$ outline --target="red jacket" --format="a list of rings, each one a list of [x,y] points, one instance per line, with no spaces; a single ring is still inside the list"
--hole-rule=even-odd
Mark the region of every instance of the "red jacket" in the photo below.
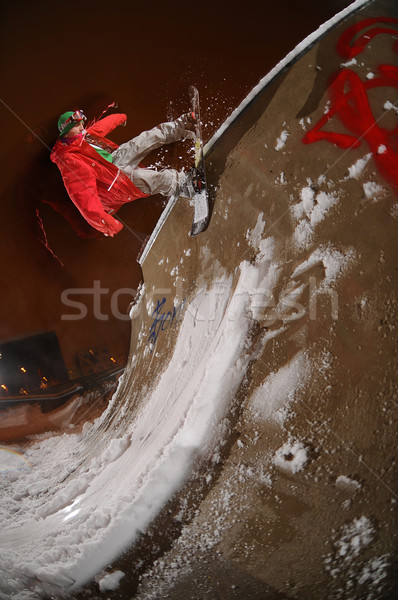
[[[104,234],[111,236],[120,231],[123,225],[107,213],[116,211],[124,204],[138,198],[148,196],[137,188],[129,178],[114,165],[101,156],[83,137],[78,137],[72,143],[64,144],[59,138],[54,146],[50,158],[60,169],[66,189],[72,201],[89,224]],[[87,133],[98,137],[113,150],[119,146],[104,136],[118,126],[124,124],[127,118],[125,114],[116,114],[105,117],[87,128]]]

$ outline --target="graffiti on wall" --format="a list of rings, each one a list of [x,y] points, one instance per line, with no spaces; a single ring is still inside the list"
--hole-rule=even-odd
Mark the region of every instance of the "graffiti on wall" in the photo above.
[[[166,299],[164,296],[161,300],[157,300],[157,304],[151,316],[153,320],[149,332],[147,343],[151,348],[153,350],[160,333],[177,325],[181,320],[185,304],[185,300],[176,306],[173,305],[171,310],[166,310]]]
[[[375,117],[371,104],[368,92],[372,89],[381,87],[398,89],[398,67],[388,64],[380,64],[377,68],[377,73],[363,81],[355,71],[345,67],[335,76],[329,88],[330,102],[328,109],[311,130],[307,132],[303,139],[305,145],[325,140],[343,149],[357,148],[364,142],[368,144],[380,173],[392,186],[398,195],[398,125],[393,129],[383,128],[380,124],[380,116]],[[370,18],[363,20],[348,28],[342,35],[337,44],[337,51],[342,58],[350,60],[361,54],[374,38],[382,34],[393,36],[393,51],[398,53],[398,19],[390,18]],[[326,130],[325,126],[332,122],[334,118],[338,119],[348,133],[341,133],[341,126],[338,131]]]

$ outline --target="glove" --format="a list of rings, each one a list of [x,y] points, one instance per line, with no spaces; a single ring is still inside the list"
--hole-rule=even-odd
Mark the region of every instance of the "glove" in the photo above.
[[[191,130],[196,121],[195,112],[189,112],[182,115],[176,120],[182,127],[181,139],[195,139],[195,133]]]
[[[190,111],[192,112],[185,113],[180,117],[181,121],[185,124],[186,129],[192,129],[193,126],[196,122],[196,115],[194,111]]]

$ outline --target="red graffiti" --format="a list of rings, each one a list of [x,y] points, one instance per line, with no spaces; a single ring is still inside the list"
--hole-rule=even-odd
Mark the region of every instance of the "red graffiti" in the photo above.
[[[382,17],[378,18],[369,18],[361,21],[348,28],[341,36],[337,44],[337,51],[343,58],[350,59],[360,54],[371,40],[378,35],[383,34],[388,34],[395,35],[398,33],[395,29],[384,27],[376,27],[365,32],[355,40],[356,35],[362,30],[378,23],[385,23],[398,24],[398,19],[386,17]],[[398,52],[398,42],[394,42],[394,50]]]
[[[324,140],[344,149],[359,147],[363,141],[367,143],[374,157],[375,162],[382,176],[398,191],[398,124],[394,129],[390,130],[381,127],[373,113],[368,96],[368,91],[373,88],[386,87],[398,88],[398,68],[391,65],[380,65],[377,69],[377,76],[363,82],[357,73],[347,68],[342,69],[335,78],[329,88],[330,98],[330,106],[328,110],[315,125],[303,138],[303,143],[308,144]],[[381,33],[396,34],[396,30],[383,27],[374,27],[354,40],[360,31],[378,22],[398,23],[398,19],[386,19],[367,19],[360,22],[351,27],[341,36],[337,45],[337,52],[348,59],[358,55],[373,38]],[[324,128],[333,118],[337,118],[350,133],[325,130]],[[394,49],[398,50],[398,43],[394,43]]]

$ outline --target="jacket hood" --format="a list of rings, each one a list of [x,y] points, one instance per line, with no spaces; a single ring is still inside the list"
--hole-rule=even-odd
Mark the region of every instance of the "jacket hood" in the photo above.
[[[78,135],[71,143],[64,144],[59,137],[51,150],[50,158],[54,163],[61,157],[63,153],[70,151],[70,150],[78,147],[82,140],[82,136]]]

